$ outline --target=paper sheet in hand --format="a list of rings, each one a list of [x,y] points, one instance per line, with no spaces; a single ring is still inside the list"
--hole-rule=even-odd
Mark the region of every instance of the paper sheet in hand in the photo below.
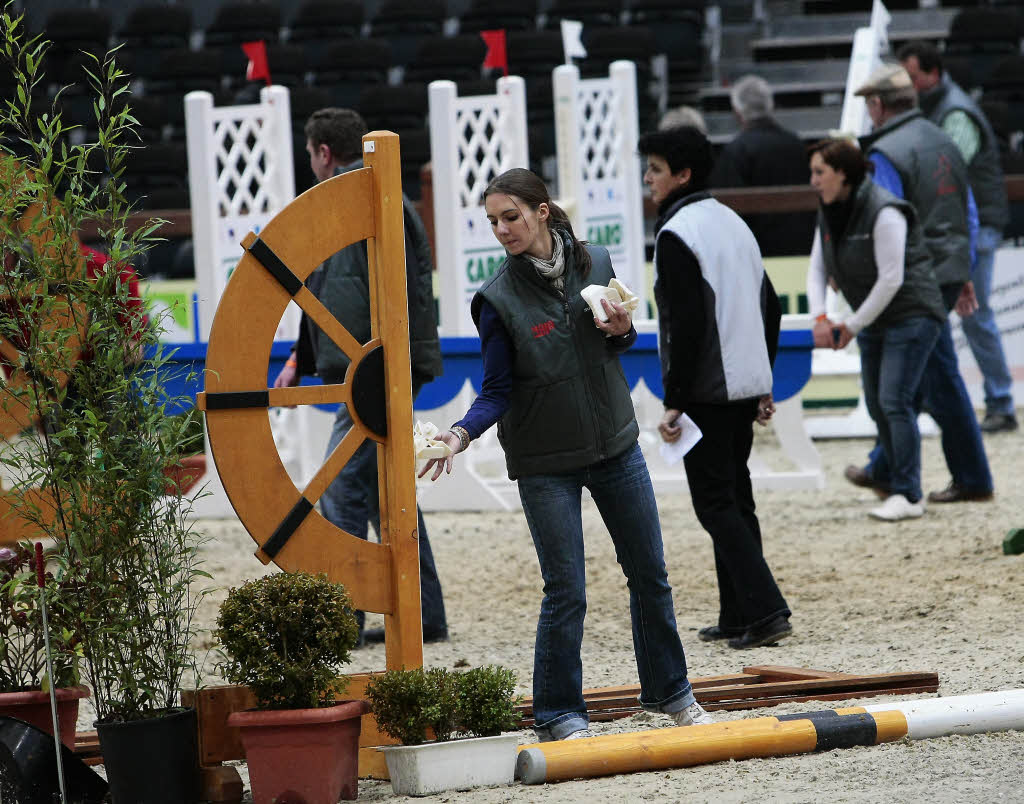
[[[683,458],[702,437],[702,433],[699,428],[690,417],[683,413],[675,420],[674,424],[682,428],[682,432],[680,437],[677,441],[670,443],[662,441],[659,448],[660,455],[667,464],[672,465],[680,462]]]
[[[444,458],[452,453],[451,448],[442,441],[436,441],[432,439],[441,431],[431,423],[425,423],[417,421],[414,426],[413,434],[415,455],[417,460],[427,460],[437,458]]]

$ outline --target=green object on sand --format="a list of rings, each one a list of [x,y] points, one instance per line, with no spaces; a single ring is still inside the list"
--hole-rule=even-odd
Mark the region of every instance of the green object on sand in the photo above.
[[[1024,553],[1024,528],[1014,528],[1009,531],[1003,543],[1003,552],[1007,555],[1015,555]]]

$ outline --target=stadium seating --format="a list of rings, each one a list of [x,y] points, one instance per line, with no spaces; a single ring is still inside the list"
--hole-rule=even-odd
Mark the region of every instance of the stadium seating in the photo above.
[[[45,63],[47,82],[38,88],[37,110],[48,109],[61,85],[80,81],[90,53],[100,54],[113,45],[122,45],[117,58],[133,77],[131,101],[143,143],[172,147],[172,165],[184,146],[184,93],[198,89],[213,92],[217,104],[256,101],[262,82],[246,80],[242,41],[265,40],[272,79],[291,89],[296,186],[301,191],[311,183],[301,127],[312,110],[329,104],[360,109],[372,127],[391,128],[402,133],[403,172],[411,195],[418,194],[419,168],[430,153],[426,125],[426,83],[441,77],[457,81],[460,96],[493,92],[497,72],[483,72],[481,30],[506,29],[510,72],[526,79],[531,163],[551,172],[554,141],[551,71],[564,61],[559,20],[580,19],[588,58],[575,60],[584,77],[605,75],[610,61],[624,57],[637,62],[642,129],[653,126],[666,98],[658,94],[661,63],[650,56],[665,54],[669,105],[694,102],[704,112],[713,142],[721,144],[733,136],[738,126],[729,106],[729,87],[741,74],[758,73],[772,84],[779,120],[810,141],[839,123],[853,30],[868,23],[872,0],[602,0],[525,0],[510,7],[483,0],[243,0],[91,0],[35,0],[23,3],[31,31],[44,32],[54,43]],[[892,49],[912,38],[923,38],[944,44],[944,63],[958,82],[980,95],[1002,139],[1008,165],[1016,165],[1024,135],[1024,65],[1021,54],[1023,3],[1006,0],[888,0]],[[73,143],[95,136],[89,92],[71,87],[62,94],[59,107],[66,120],[80,126],[68,136]],[[139,181],[135,195],[152,208],[181,199],[184,185],[132,168]],[[8,76],[0,76],[0,96],[13,92]]]

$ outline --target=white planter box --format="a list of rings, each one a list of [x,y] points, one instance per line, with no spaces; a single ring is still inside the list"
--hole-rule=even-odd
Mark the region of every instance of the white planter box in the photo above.
[[[382,748],[395,795],[424,796],[448,790],[462,790],[481,786],[511,784],[513,780],[519,737],[515,733],[489,737],[463,739],[413,746],[395,746]]]

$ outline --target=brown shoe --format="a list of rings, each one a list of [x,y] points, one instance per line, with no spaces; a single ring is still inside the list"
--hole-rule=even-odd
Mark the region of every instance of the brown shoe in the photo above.
[[[1014,414],[1003,414],[990,412],[986,414],[980,425],[980,429],[986,433],[1009,432],[1018,430],[1018,423]]]
[[[994,497],[993,490],[973,490],[960,486],[955,483],[951,483],[945,490],[928,493],[927,501],[933,503],[951,503],[971,501],[976,502],[991,501]]]
[[[854,485],[863,488],[875,488],[875,483],[871,475],[862,468],[854,465],[848,465],[844,471],[845,478]]]
[[[844,471],[844,477],[851,483],[856,486],[873,490],[880,499],[886,499],[889,495],[889,490],[883,486],[877,484],[871,475],[862,468],[854,465],[848,465]]]

